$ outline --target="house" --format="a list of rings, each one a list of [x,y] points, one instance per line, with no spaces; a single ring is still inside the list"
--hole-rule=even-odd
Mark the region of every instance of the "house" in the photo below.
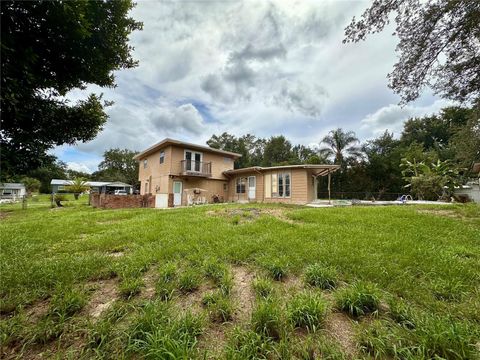
[[[26,195],[26,189],[23,183],[0,183],[0,197],[3,199],[10,199],[15,200],[22,197]]]
[[[86,186],[90,187],[90,191],[100,193],[114,193],[115,190],[124,190],[128,193],[131,194],[133,189],[131,185],[121,182],[95,181],[85,181]],[[72,180],[52,179],[50,183],[52,191],[52,193],[68,192],[68,186],[74,182]]]
[[[155,203],[157,207],[168,207],[220,201],[233,202],[275,202],[301,204],[312,202],[316,199],[317,180],[319,176],[329,176],[340,167],[336,165],[296,165],[265,167],[258,166],[239,169],[234,169],[234,161],[239,158],[240,154],[167,138],[139,153],[133,158],[140,162],[139,171],[140,191],[141,195],[152,194],[156,197]]]

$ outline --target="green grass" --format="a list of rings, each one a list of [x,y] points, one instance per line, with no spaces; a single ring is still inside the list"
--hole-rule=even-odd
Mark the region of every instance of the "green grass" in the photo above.
[[[343,358],[334,340],[319,339],[323,332],[316,331],[309,345],[290,328],[301,327],[313,331],[323,327],[327,309],[340,309],[355,317],[359,324],[358,357],[423,358],[474,358],[480,330],[480,206],[458,205],[446,207],[418,207],[408,206],[313,209],[293,206],[249,204],[245,205],[220,205],[161,211],[150,209],[101,210],[88,207],[85,198],[68,201],[64,208],[51,210],[48,196],[28,203],[27,211],[18,204],[1,206],[0,233],[0,329],[2,345],[18,353],[54,349],[56,358],[161,358],[172,352],[178,358],[203,358],[202,333],[213,327],[225,332],[226,342],[219,351],[227,359],[261,358],[307,358],[312,353],[329,358]],[[96,320],[85,314],[96,293],[83,290],[102,279],[115,282],[117,296],[112,306]],[[210,216],[212,210],[253,208],[262,209],[273,207],[286,210],[291,221],[263,215],[236,222],[229,216]],[[237,316],[242,311],[239,288],[242,283],[246,292],[251,292],[253,307],[246,316]],[[182,315],[177,304],[194,298],[198,306],[188,315]],[[142,295],[149,285],[145,278],[153,269],[153,295],[148,300]],[[288,289],[290,281],[303,278],[308,289],[297,288]],[[46,311],[36,318],[29,312],[46,302]],[[252,277],[238,280],[235,267],[242,267]],[[224,321],[232,322],[237,331],[225,331]],[[216,301],[204,299],[207,292],[216,294]],[[443,216],[435,210],[449,210],[449,216]],[[367,315],[381,308],[374,320]],[[282,328],[277,337],[274,328]]]
[[[354,317],[356,317],[377,312],[380,304],[380,293],[376,286],[372,284],[361,282],[356,282],[349,287],[339,290],[336,294],[336,302],[339,309]]]

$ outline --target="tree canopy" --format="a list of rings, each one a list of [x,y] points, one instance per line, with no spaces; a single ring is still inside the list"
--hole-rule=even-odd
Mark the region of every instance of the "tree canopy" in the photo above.
[[[425,86],[429,86],[438,94],[446,98],[462,101],[471,101],[480,96],[480,1],[473,0],[433,0],[429,1],[407,0],[374,0],[369,8],[364,12],[359,20],[354,18],[346,29],[344,42],[358,42],[365,39],[368,34],[382,31],[393,19],[396,24],[395,34],[400,39],[396,50],[399,54],[398,61],[389,75],[390,87],[401,96],[401,102],[405,103],[415,100]]]
[[[142,24],[127,16],[133,5],[131,0],[112,1],[1,1],[1,128],[0,132],[2,173],[21,174],[52,162],[46,151],[55,146],[92,140],[101,129],[107,119],[104,108],[109,102],[102,102],[101,95],[91,94],[85,99],[72,104],[64,96],[72,89],[83,89],[89,84],[95,84],[101,87],[115,87],[113,71],[135,67],[136,63],[130,54],[132,49],[128,44],[128,37],[133,30],[141,29]]]
[[[138,169],[139,165],[137,161],[132,158],[138,153],[138,152],[127,149],[122,149],[116,148],[114,149],[110,149],[104,152],[103,156],[104,158],[97,168],[100,169],[91,175],[92,179],[96,180],[115,181],[120,181],[135,186],[138,182]]]

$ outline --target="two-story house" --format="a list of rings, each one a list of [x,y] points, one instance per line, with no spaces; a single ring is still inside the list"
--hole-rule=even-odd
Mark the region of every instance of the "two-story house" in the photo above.
[[[193,194],[197,194],[205,202],[214,202],[215,198],[229,202],[233,201],[278,202],[304,204],[311,202],[317,198],[317,177],[322,176],[329,176],[340,167],[336,165],[295,165],[268,167],[259,166],[240,169],[234,169],[234,161],[239,158],[240,154],[184,142],[167,138],[139,153],[135,158],[139,163],[139,180],[141,184],[140,194],[156,194],[156,207],[168,207],[186,205],[191,203]]]

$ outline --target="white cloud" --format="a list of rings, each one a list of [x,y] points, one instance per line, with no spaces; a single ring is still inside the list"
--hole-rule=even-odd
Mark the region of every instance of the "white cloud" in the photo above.
[[[403,123],[408,119],[414,117],[419,117],[431,115],[439,112],[444,107],[451,105],[453,104],[451,102],[444,100],[438,100],[427,106],[415,106],[409,105],[402,107],[395,104],[390,104],[379,109],[373,113],[366,115],[364,119],[361,120],[361,129],[370,136],[374,136],[384,132],[387,129],[399,135],[403,127]]]
[[[92,171],[87,165],[83,163],[73,162],[67,162],[67,168],[76,171],[91,173]]]
[[[396,59],[395,51],[396,39],[391,36],[391,27],[359,44],[342,44],[344,28],[353,16],[361,14],[370,2],[348,1],[274,1],[250,0],[243,2],[177,2],[139,1],[131,16],[144,22],[144,30],[131,34],[131,44],[135,49],[133,56],[140,61],[138,68],[116,72],[117,88],[104,90],[91,85],[86,91],[75,91],[70,94],[71,99],[81,99],[90,91],[103,92],[105,99],[114,100],[115,104],[107,110],[110,117],[104,129],[95,140],[73,148],[84,153],[94,154],[98,158],[108,148],[117,147],[141,150],[167,136],[203,144],[211,135],[227,131],[236,135],[250,133],[260,137],[283,134],[295,143],[318,143],[329,130],[338,127],[356,131],[362,139],[376,134],[386,128],[398,131],[402,121],[410,116],[434,111],[442,105],[431,97],[426,104],[417,104],[401,109],[394,105],[399,99],[388,89],[386,76]]]

